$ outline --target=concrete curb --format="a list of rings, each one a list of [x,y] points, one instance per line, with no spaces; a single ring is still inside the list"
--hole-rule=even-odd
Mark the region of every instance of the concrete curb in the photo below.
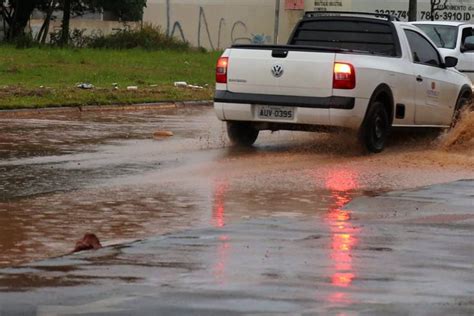
[[[189,101],[167,102],[144,103],[125,105],[92,105],[82,106],[60,107],[33,108],[27,109],[0,110],[0,117],[25,116],[37,114],[38,115],[55,113],[59,114],[63,113],[86,112],[120,111],[134,111],[152,109],[152,110],[161,109],[165,109],[180,108],[190,106],[213,106],[213,100],[205,100],[203,101]]]

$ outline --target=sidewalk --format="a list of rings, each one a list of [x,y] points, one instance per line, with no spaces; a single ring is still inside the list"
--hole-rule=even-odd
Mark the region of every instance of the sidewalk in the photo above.
[[[277,314],[308,315],[472,315],[474,311],[474,180],[466,180],[408,191],[391,193],[378,197],[365,197],[357,199],[341,210],[336,210],[335,217],[275,217],[250,220],[220,228],[203,228],[154,238],[130,244],[48,260],[16,268],[0,270],[0,314],[43,315],[111,314],[130,315],[206,315]]]

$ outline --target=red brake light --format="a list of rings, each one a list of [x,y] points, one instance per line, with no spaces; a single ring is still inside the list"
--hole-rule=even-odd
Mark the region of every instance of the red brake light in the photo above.
[[[334,65],[334,70],[333,89],[354,89],[356,85],[356,76],[354,68],[351,64],[346,63],[342,63],[336,62]]]
[[[227,83],[227,77],[228,61],[228,57],[220,57],[218,60],[216,70],[216,82],[219,83]]]

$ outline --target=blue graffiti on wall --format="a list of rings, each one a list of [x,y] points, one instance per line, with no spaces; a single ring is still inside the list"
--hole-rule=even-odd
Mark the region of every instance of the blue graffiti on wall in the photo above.
[[[272,41],[272,37],[264,34],[252,34],[251,40],[252,44],[264,44],[269,43]]]
[[[220,18],[218,26],[217,45],[214,44],[210,31],[210,27],[206,17],[206,13],[203,7],[199,5],[199,15],[197,33],[197,43],[199,47],[202,47],[202,37],[209,42],[209,47],[213,50],[222,48],[221,46],[222,32],[224,32],[224,28],[227,24],[225,18]],[[241,43],[263,44],[272,42],[272,37],[264,34],[252,34],[248,35],[247,25],[242,21],[239,20],[232,23],[231,31],[230,35],[232,44]],[[185,41],[187,41],[180,21],[175,21],[171,27],[171,0],[166,0],[166,34],[172,37],[176,36]]]

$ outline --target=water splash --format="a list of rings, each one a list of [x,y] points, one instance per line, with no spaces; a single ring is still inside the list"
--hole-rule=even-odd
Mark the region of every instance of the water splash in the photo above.
[[[471,111],[463,113],[461,119],[455,127],[445,134],[442,135],[440,139],[440,145],[443,150],[450,151],[458,151],[470,153],[474,153],[474,112]]]

